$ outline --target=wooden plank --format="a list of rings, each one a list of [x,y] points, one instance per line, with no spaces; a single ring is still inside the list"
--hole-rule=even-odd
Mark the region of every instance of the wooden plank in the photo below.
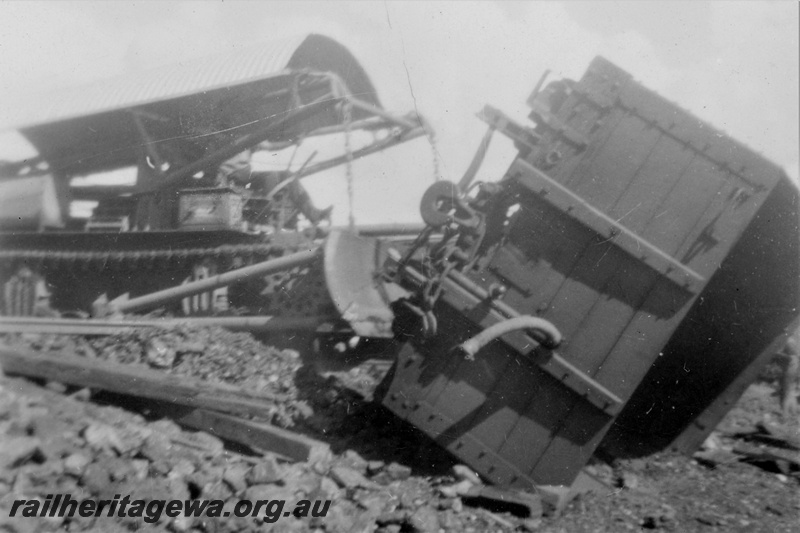
[[[764,191],[756,191],[735,185],[734,180],[729,180],[714,198],[711,204],[676,253],[676,257],[696,271],[708,278],[717,270],[746,228],[757,211],[761,208],[767,196]]]
[[[559,350],[579,367],[586,371],[579,361],[590,358],[580,348],[574,346],[574,342],[584,326],[592,311],[601,299],[605,300],[609,298],[608,289],[610,280],[632,259],[609,242],[597,241],[588,247],[581,261],[572,272],[570,276],[560,288],[552,306],[544,316],[559,328],[565,340]]]
[[[590,172],[596,158],[605,152],[606,144],[619,124],[625,117],[625,111],[619,108],[610,108],[599,115],[587,134],[590,140],[589,146],[579,153],[574,152],[566,153],[564,159],[548,172],[555,180],[570,187],[585,174]],[[572,102],[578,103],[594,100],[587,94],[579,94],[576,90],[569,98],[567,105],[563,106],[559,115],[569,114],[572,110],[567,106]],[[575,119],[567,119],[567,124],[572,124]]]
[[[670,316],[658,317],[644,309],[640,309],[626,327],[615,346],[591,373],[600,383],[615,384],[616,389],[624,400],[628,399],[638,385],[691,307],[673,299],[670,287],[662,279],[650,288],[647,299],[641,308],[674,306],[674,313]]]
[[[645,266],[631,261],[617,263],[616,271],[610,277],[572,338],[564,348],[564,353],[570,362],[591,376],[618,341],[639,307],[644,303],[650,289],[657,280],[661,279],[670,284],[670,282]],[[619,396],[618,383],[602,384]],[[637,341],[649,344],[649,340],[637,335]]]
[[[570,347],[570,360],[591,375],[597,374],[603,376],[605,380],[595,379],[602,385],[609,388],[626,402],[630,393],[639,383],[666,339],[658,337],[671,335],[671,329],[661,329],[642,331],[641,322],[642,317],[648,317],[652,324],[662,326],[665,322],[643,311],[634,311],[642,306],[657,307],[651,301],[654,286],[663,285],[670,291],[674,288],[669,281],[638,265],[639,273],[621,271],[613,277],[610,283],[619,284],[619,291],[632,293],[625,298],[627,303],[604,296],[598,300]],[[562,415],[561,422],[530,472],[534,479],[569,479],[569,475],[575,475],[593,453],[610,426],[611,418],[584,402],[573,400]],[[609,353],[616,353],[615,361],[621,364],[613,375],[598,370],[609,358]],[[617,350],[620,344],[638,350],[641,355],[636,356],[629,353],[620,354]],[[681,313],[671,320],[683,318]],[[632,327],[631,323],[638,324],[640,328]]]
[[[713,165],[706,158],[695,158],[666,198],[661,203],[657,213],[641,234],[643,239],[672,257],[701,218],[715,196],[724,185],[724,180],[717,174]],[[689,268],[677,263],[684,268]]]
[[[438,437],[454,423],[458,422],[473,409],[484,401],[489,385],[492,381],[491,370],[484,363],[475,365],[478,361],[466,361],[460,353],[452,349],[460,342],[466,340],[481,330],[477,327],[469,325],[454,311],[444,305],[437,305],[435,311],[438,318],[440,330],[447,331],[449,335],[437,335],[434,345],[425,347],[425,351],[434,362],[427,370],[428,378],[423,378],[423,388],[418,389],[420,401],[431,407],[432,412],[436,413],[437,417],[424,416],[422,412],[412,412],[408,419],[414,425],[422,427],[434,437]],[[459,400],[457,405],[452,405],[454,393]],[[473,388],[470,382],[484,384]],[[433,372],[437,373],[436,379],[431,380]],[[452,440],[449,435],[443,438]],[[473,298],[472,307],[476,303]]]
[[[620,344],[635,348],[644,353],[636,354],[616,355],[615,362],[620,363],[612,377],[601,372],[604,381],[597,380],[602,385],[609,387],[626,402],[632,389],[639,385],[643,375],[660,347],[667,340],[658,338],[658,334],[669,335],[672,329],[660,329],[644,332],[630,326],[643,316],[648,316],[654,324],[661,325],[665,322],[643,312],[634,313],[631,308],[619,306],[616,301],[599,301],[597,308],[591,313],[572,346],[573,350],[571,359],[583,370],[593,376],[608,357],[609,352],[614,352]],[[530,473],[534,479],[549,479],[554,476],[565,476],[574,475],[593,453],[610,426],[611,418],[584,402],[576,400],[562,417],[563,426],[553,431],[553,436]],[[645,298],[652,283],[642,279]],[[660,279],[660,285],[670,285],[666,280]]]
[[[610,427],[613,419],[585,402],[577,402],[569,414],[564,417],[563,426],[558,428],[554,432],[554,437],[529,473],[535,480],[547,480],[548,484],[570,485],[578,475],[596,449],[597,445]]]
[[[472,465],[476,467],[487,464],[495,482],[523,486],[527,479],[546,480],[551,483],[571,481],[565,477],[566,469],[559,475],[527,476],[530,465],[536,458],[536,447],[546,445],[553,431],[560,423],[557,415],[550,419],[550,425],[542,425],[542,402],[546,401],[548,393],[540,394],[540,389],[547,387],[565,390],[563,384],[548,379],[531,367],[531,362],[511,351],[504,354],[488,351],[482,357],[494,360],[505,356],[512,361],[506,369],[504,379],[495,384],[495,389],[489,394],[477,413],[469,421],[469,437],[480,443],[480,447],[472,445],[469,439],[462,438],[464,450],[457,448],[455,452],[467,453],[472,451]],[[509,439],[518,441],[510,444],[518,453],[512,454],[500,452],[509,443]],[[507,474],[503,471],[504,462],[514,464],[514,471]],[[558,406],[548,405],[546,411],[549,415],[558,410]],[[588,409],[601,413],[600,407],[586,403]],[[520,423],[529,430],[523,433],[515,430]],[[600,415],[604,422],[611,419],[611,414]],[[449,400],[459,400],[452,395]],[[520,420],[524,416],[528,420]]]
[[[541,314],[553,304],[553,299],[561,286],[581,259],[587,246],[591,244],[596,237],[595,233],[569,217],[559,210],[534,196],[526,204],[525,210],[531,209],[540,212],[543,218],[539,223],[520,219],[511,232],[509,240],[524,251],[527,257],[539,266],[539,271],[530,271],[525,273],[531,285],[535,287],[535,303],[529,313]],[[525,241],[525,232],[536,232],[546,242],[545,246],[538,247]]]
[[[659,130],[644,122],[637,117],[628,115],[622,120],[606,142],[604,149],[594,160],[590,169],[578,178],[571,181],[570,188],[574,193],[586,199],[598,210],[607,213],[610,209],[625,192],[649,157],[661,135]]]
[[[534,377],[529,386],[535,389],[513,428],[505,436],[498,452],[499,456],[515,464],[523,474],[529,472],[538,461],[546,449],[554,434],[577,397],[568,389],[539,369],[533,369]],[[560,475],[558,479],[534,478],[538,484],[564,484]]]
[[[486,401],[477,415],[470,433],[488,448],[495,451],[499,451],[508,435],[516,424],[535,391],[535,375],[530,366],[530,362],[525,361],[520,355],[510,351],[506,357],[512,360],[509,370],[500,382],[488,396]],[[488,356],[493,358],[500,354],[488,353],[480,357]]]
[[[685,202],[693,201],[682,197],[689,193],[682,189],[678,195],[671,194],[669,198],[669,208],[673,210],[676,216],[668,220],[671,226],[686,226],[676,238],[670,231],[677,228],[658,226],[652,234],[659,237],[672,247],[662,249],[659,245],[633,232],[604,213],[596,209],[585,200],[521,159],[516,159],[509,172],[518,182],[539,195],[552,205],[599,234],[604,236],[638,261],[671,280],[676,285],[686,287],[694,293],[705,282],[704,278],[681,263],[672,256],[680,243],[702,214],[701,210],[710,202],[711,195],[718,191],[705,181],[707,191],[700,195],[701,200],[693,199],[694,213],[685,220],[679,219],[675,202],[680,198]],[[709,169],[696,169],[703,172]],[[689,178],[696,177],[692,173]]]
[[[612,218],[623,224],[632,231],[641,234],[644,229],[659,212],[658,208],[684,173],[696,154],[670,137],[663,135],[655,146],[634,180],[609,213]]]
[[[517,465],[502,458],[493,450],[477,439],[473,438],[471,432],[463,434],[461,438],[446,445],[446,449],[476,471],[484,479],[494,484],[502,486],[509,486],[513,484],[515,488],[534,491],[536,485],[535,481],[518,469]]]
[[[512,245],[525,257],[525,262],[506,249],[500,249],[488,270],[498,276],[500,282],[508,285],[510,291],[504,298],[510,305],[522,313],[535,315],[544,312],[551,304],[553,298],[591,240],[593,233],[551,206],[535,197],[525,203],[511,230],[509,239]],[[520,289],[528,289],[521,299],[514,294]]]
[[[536,448],[545,449],[552,436],[552,429],[558,426],[577,396],[567,387],[576,387],[552,378],[537,367],[538,361],[526,360],[498,342],[487,348],[470,363],[451,353],[452,343],[435,338],[425,348],[428,357],[415,354],[408,344],[398,359],[392,384],[384,402],[390,409],[434,438],[437,442],[496,482],[509,483],[524,489],[530,485],[532,479],[525,474],[537,459]],[[455,334],[462,326],[444,319],[439,326]],[[554,482],[563,482],[565,478],[560,476]],[[441,312],[438,316],[445,317],[448,313]],[[601,408],[589,406],[599,412]]]
[[[195,409],[189,413],[175,418],[175,422],[187,427],[208,432],[222,439],[246,445],[257,450],[266,450],[289,458],[294,460],[313,463],[324,459],[330,456],[330,449],[327,444],[293,432],[264,423],[255,422],[220,413],[202,409]]]
[[[534,362],[543,370],[552,376],[560,383],[602,410],[613,410],[618,407],[619,399],[610,391],[595,381],[585,373],[579,371],[565,359],[556,353],[545,350],[534,356]],[[488,308],[485,298],[472,294],[448,277],[443,283],[445,291],[443,300],[468,319],[484,329],[504,319],[519,315],[512,310],[504,315]],[[521,354],[527,354],[539,345],[532,336],[522,331],[512,331],[502,336],[502,341]],[[456,370],[457,360],[453,360],[447,374],[452,375]],[[443,353],[449,352],[453,346],[445,343],[439,347]],[[477,329],[470,334],[462,335],[465,339],[477,333]],[[426,350],[431,351],[437,347],[429,344]]]
[[[67,355],[46,355],[0,348],[0,364],[5,373],[56,381],[67,384],[109,391],[199,408],[208,408],[229,413],[256,416],[269,416],[270,407],[276,402],[285,401],[284,396],[250,393],[229,385],[214,384],[191,378],[172,375],[142,367]]]
[[[456,352],[450,356],[460,361],[454,372],[449,375],[449,381],[443,390],[434,396],[429,394],[423,399],[432,407],[435,412],[451,422],[443,422],[439,424],[433,422],[428,425],[434,433],[443,434],[444,438],[451,440],[470,429],[477,414],[486,404],[491,391],[503,381],[505,369],[509,361],[510,357],[492,357],[486,349],[472,361],[466,360]]]
[[[557,353],[537,348],[536,361],[540,368],[549,374],[581,398],[598,409],[610,415],[618,413],[622,405],[622,400],[608,388],[596,381],[588,374]]]
[[[678,312],[666,319],[660,319],[644,311],[637,311],[602,361],[597,361],[591,373],[598,382],[612,388],[626,402],[638,386],[678,324],[684,318],[690,306],[686,305]],[[564,426],[555,436],[542,457],[541,464],[545,472],[552,470],[549,465],[563,457],[568,457],[578,465],[585,465],[610,428],[610,423],[604,424],[596,413],[583,404],[576,404],[564,418]],[[673,293],[669,283],[662,278],[653,285],[648,283],[642,307],[659,307],[664,305],[663,298],[668,300]],[[586,434],[586,427],[591,427],[594,433]]]
[[[670,102],[656,93],[634,82],[623,88],[619,95],[619,105],[647,121],[652,123],[680,142],[684,143],[716,165],[729,167],[733,172],[731,179],[740,184],[747,183],[758,188],[771,189],[782,172],[779,167],[743,144]]]
[[[428,425],[432,420],[427,412],[419,407],[424,397],[432,391],[441,391],[446,387],[449,375],[459,362],[449,353],[451,349],[443,347],[438,337],[431,340],[433,344],[424,354],[411,343],[407,343],[400,351],[392,371],[392,381],[387,393],[382,400],[383,404],[398,416],[434,437],[428,430]]]
[[[585,373],[580,371],[557,353],[545,350],[543,354],[536,354],[534,362],[543,370],[552,376],[560,383],[602,410],[613,410],[618,407],[619,399],[610,391],[595,381]],[[506,318],[519,315],[515,313],[503,316],[494,311],[488,311],[482,302],[486,302],[471,294],[466,294],[465,290],[450,279],[445,279],[443,285],[446,290],[443,300],[474,323],[486,328]],[[513,331],[504,335],[501,340],[519,353],[526,354],[539,345],[531,336],[521,331]],[[452,359],[446,375],[452,375],[455,371],[458,360]],[[454,345],[444,343],[440,348],[443,354],[449,352]],[[478,333],[477,329],[471,334],[463,335],[464,339]],[[425,350],[432,351],[437,347],[430,345]]]
[[[647,272],[640,264],[621,260],[619,254],[611,254],[605,258],[616,265],[615,272],[602,291],[604,295],[596,300],[576,336],[563,347],[570,359],[583,370],[593,374],[607,361],[609,352],[617,352],[610,365],[616,370],[599,373],[607,379],[598,381],[624,398],[638,385],[656,353],[666,340],[658,337],[665,332],[664,324],[678,320],[682,317],[681,309],[688,301],[687,295],[676,294],[674,285],[664,278]],[[574,401],[563,415],[563,427],[553,429],[553,436],[529,472],[534,479],[569,479],[592,453],[608,429],[610,419],[583,402]],[[623,357],[614,345],[626,346],[628,354],[632,351],[641,352],[638,357]],[[642,304],[646,307],[646,312],[635,312]],[[587,305],[592,299],[592,294],[588,294]],[[631,327],[630,320],[639,327]],[[661,290],[650,291],[655,286]],[[568,295],[561,295],[568,300]]]

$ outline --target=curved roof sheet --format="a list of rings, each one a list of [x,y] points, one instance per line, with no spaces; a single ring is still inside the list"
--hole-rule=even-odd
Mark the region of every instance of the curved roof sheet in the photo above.
[[[18,129],[34,146],[55,172],[67,175],[87,174],[136,164],[145,142],[142,138],[132,111],[142,118],[149,137],[147,142],[172,144],[189,158],[198,157],[220,143],[267,125],[295,107],[286,90],[293,85],[294,72],[305,70],[335,73],[358,98],[380,108],[373,85],[355,58],[345,47],[328,37],[311,34],[238,51],[130,74],[55,93],[37,100],[36,105],[19,108],[14,120]],[[332,110],[307,120],[297,127],[307,130],[339,123],[342,118]],[[356,109],[354,118],[364,118],[364,114]],[[290,127],[284,134],[292,135]]]
[[[44,95],[31,105],[12,110],[11,128],[23,130],[37,125],[150,104],[201,92],[248,83],[280,75],[287,70],[306,68],[337,73],[354,94],[359,94],[359,98],[380,106],[373,87],[364,70],[346,48],[332,39],[321,35],[309,34],[254,46],[240,51],[194,59],[180,63],[128,74]]]

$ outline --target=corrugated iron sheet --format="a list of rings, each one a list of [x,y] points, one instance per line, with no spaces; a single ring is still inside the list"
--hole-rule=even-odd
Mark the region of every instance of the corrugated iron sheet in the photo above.
[[[13,110],[8,127],[21,129],[36,125],[142,105],[175,98],[194,93],[271,77],[282,73],[290,66],[297,68],[314,68],[314,64],[302,65],[303,60],[293,62],[293,57],[303,45],[311,46],[323,57],[327,48],[337,48],[340,54],[344,48],[330,38],[310,34],[256,46],[251,48],[208,58],[202,58],[141,72],[137,72],[75,88],[61,91],[46,97],[38,98],[33,104]],[[354,84],[370,83],[365,79],[353,79]],[[324,64],[324,58],[317,58],[310,63]],[[362,71],[353,73],[356,77],[367,78]],[[355,63],[355,58],[344,52]]]
[[[174,142],[173,149],[190,157],[199,157],[204,152],[231,140],[233,133],[244,135],[285,114],[293,104],[288,95],[263,98],[291,87],[293,71],[308,70],[336,73],[354,95],[378,108],[380,103],[366,73],[351,53],[342,45],[327,37],[310,34],[304,36],[224,54],[131,74],[36,98],[28,106],[8,106],[17,112],[14,125],[48,163],[54,173],[66,176],[82,175],[135,165],[141,154],[144,141],[131,109],[136,109],[151,143]],[[338,124],[342,119],[336,112],[327,112],[302,123],[308,130]],[[355,111],[353,119],[364,118]],[[197,132],[217,132],[201,135]]]

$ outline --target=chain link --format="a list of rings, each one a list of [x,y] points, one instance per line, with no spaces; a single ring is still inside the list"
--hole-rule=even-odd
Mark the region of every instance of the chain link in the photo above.
[[[346,98],[343,102],[343,116],[345,131],[345,140],[344,138],[346,157],[346,165],[345,169],[346,175],[349,213],[348,218],[349,227],[352,232],[355,228],[354,207],[354,193],[353,156],[351,144],[352,104]]]
[[[440,156],[439,156],[437,140],[435,132],[429,129],[430,128],[425,128],[429,144],[431,148],[432,155],[433,173],[433,181],[437,182],[441,180],[440,165]]]

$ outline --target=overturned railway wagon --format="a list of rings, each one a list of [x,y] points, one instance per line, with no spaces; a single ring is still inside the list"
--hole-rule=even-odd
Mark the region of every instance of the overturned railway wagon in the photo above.
[[[9,270],[38,267],[50,281],[80,271],[57,262],[76,257],[89,263],[97,252],[118,252],[118,272],[106,277],[117,293],[163,290],[164,279],[137,285],[127,263],[135,259],[151,265],[186,249],[185,257],[230,255],[214,264],[229,277],[194,281],[137,301],[143,308],[230,285],[232,300],[237,276],[274,274],[277,264],[261,262],[295,246],[286,264],[295,271],[280,288],[285,307],[272,305],[269,312],[317,319],[320,308],[330,310],[328,318],[353,335],[394,339],[397,352],[393,367],[376,394],[390,411],[413,424],[493,483],[508,487],[569,486],[586,479],[582,469],[593,454],[640,455],[670,446],[687,452],[701,443],[795,326],[800,300],[800,245],[797,190],[780,168],[634,81],[631,76],[602,58],[596,58],[580,81],[558,80],[537,88],[529,99],[531,123],[520,124],[488,105],[480,115],[490,128],[469,170],[459,183],[436,182],[424,193],[420,210],[426,229],[402,242],[355,232],[333,231],[325,240],[303,239],[301,232],[257,233],[202,225],[182,226],[174,214],[151,220],[159,191],[180,196],[181,188],[133,191],[137,216],[153,222],[134,231],[15,231],[2,234],[3,257]],[[421,127],[382,112],[377,101],[355,103],[362,114],[355,118],[335,107],[325,123],[286,130],[283,121],[249,137],[238,137],[176,170],[170,185],[265,139],[277,144],[338,125],[393,128],[390,142],[399,142],[420,134]],[[109,133],[82,130],[79,117],[20,130],[43,150],[42,161],[69,177],[87,165],[97,165],[119,151]],[[501,180],[475,181],[480,161],[494,131],[506,135],[520,151]],[[142,135],[171,121],[167,107],[159,114],[116,111],[129,118],[128,131]],[[75,138],[72,130],[110,144],[101,154],[75,154],[59,144]],[[105,273],[115,259],[113,254],[95,262]],[[251,102],[244,101],[237,120],[242,123]],[[291,91],[304,84],[290,83],[274,91]],[[297,98],[278,104],[296,111]],[[173,285],[189,274],[183,271],[170,277]],[[327,98],[342,102],[341,91],[331,91]],[[269,250],[254,260],[259,245]],[[300,244],[276,244],[300,238]],[[165,272],[163,264],[148,272]]]
[[[370,295],[360,294],[364,306],[380,317],[381,300],[393,310],[393,331],[402,344],[394,369],[382,388],[382,404],[423,431],[494,483],[520,488],[575,484],[590,456],[600,451],[615,456],[643,455],[670,446],[687,452],[697,447],[721,419],[794,327],[800,301],[798,191],[780,168],[634,81],[631,76],[602,58],[596,58],[580,81],[556,80],[530,96],[532,126],[516,123],[488,106],[481,115],[491,128],[509,136],[520,152],[500,181],[473,184],[469,174],[458,184],[437,182],[424,195],[420,210],[429,227],[408,252],[388,250],[380,243],[340,236],[353,250],[347,257],[374,258],[379,276]],[[435,244],[425,243],[434,226],[445,232]]]

